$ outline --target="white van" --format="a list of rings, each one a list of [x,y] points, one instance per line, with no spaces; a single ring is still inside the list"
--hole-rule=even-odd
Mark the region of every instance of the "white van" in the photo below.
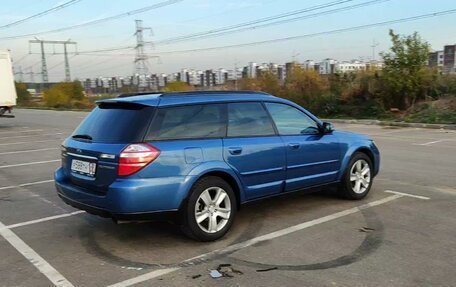
[[[17,96],[14,81],[14,77],[11,60],[10,54],[8,51],[0,50],[0,117],[13,117],[9,115],[5,115],[6,111],[7,112],[11,113],[12,107],[16,105],[16,100]]]

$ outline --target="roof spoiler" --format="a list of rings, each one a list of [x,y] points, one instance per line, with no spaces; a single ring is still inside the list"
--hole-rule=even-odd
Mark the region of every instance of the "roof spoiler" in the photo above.
[[[147,92],[141,92],[125,93],[121,94],[116,97],[121,98],[123,98],[136,96],[145,95],[155,95],[160,94],[162,93],[151,91]]]

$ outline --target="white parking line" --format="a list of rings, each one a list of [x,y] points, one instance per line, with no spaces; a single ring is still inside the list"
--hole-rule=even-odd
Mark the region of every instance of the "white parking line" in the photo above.
[[[404,196],[420,199],[426,200],[430,200],[430,198],[428,197],[417,195],[406,193],[400,192],[389,190],[385,190],[386,193],[390,193]]]
[[[236,244],[209,252],[186,260],[181,263],[188,263],[207,260],[215,256],[218,256],[234,252],[261,242],[271,240],[283,236],[308,228],[359,212],[359,211],[390,202],[405,196],[427,200],[431,198],[421,196],[388,190],[384,192],[395,194],[385,198],[364,204],[360,206],[352,208],[286,228]],[[55,269],[27,245],[17,236],[10,229],[72,216],[79,214],[85,213],[85,211],[74,211],[76,212],[67,213],[33,220],[14,224],[6,226],[0,222],[0,235],[2,236],[25,257],[33,264],[52,282],[57,286],[74,286]],[[177,271],[183,267],[173,267],[155,270],[139,276],[108,286],[109,287],[125,287],[130,286],[162,276]],[[40,181],[42,182],[28,183],[19,186],[36,184],[53,181],[52,180]],[[4,189],[13,187],[4,187]]]
[[[358,212],[361,210],[380,205],[397,199],[403,197],[403,195],[395,194],[382,199],[378,200],[326,216],[296,225],[261,236],[236,244],[200,255],[184,261],[183,263],[188,263],[197,260],[204,260],[211,257],[225,254],[237,251],[244,248],[251,246],[260,242],[266,241],[305,229],[313,226],[353,214]],[[134,285],[178,270],[182,267],[176,267],[174,268],[168,268],[155,270],[150,272],[124,281],[108,286],[109,287],[125,287]]]
[[[35,182],[25,183],[17,185],[11,186],[0,187],[0,190],[12,189],[20,187],[30,186],[33,185],[47,183],[55,181],[53,180],[42,180],[44,181],[39,181]]]
[[[2,152],[1,151],[0,155],[17,154],[22,153],[26,153],[42,151],[56,150],[59,148],[44,148],[40,149],[24,150],[18,151]]]
[[[48,140],[32,141],[13,142],[11,143],[0,143],[0,146],[13,145],[25,144],[38,143],[49,142],[59,140],[61,139],[56,138],[58,139]]]
[[[39,161],[35,162],[24,163],[8,165],[0,166],[0,169],[23,166],[32,165],[48,163],[54,162],[61,161],[61,159],[56,159],[58,160]]]
[[[71,283],[61,274],[21,239],[12,231],[10,229],[6,228],[4,224],[0,221],[0,235],[7,241],[32,264],[45,276],[56,286],[67,287],[72,287],[75,286]]]
[[[0,132],[0,134],[4,135],[3,134],[19,133],[34,132],[44,131],[42,130],[44,129],[36,129],[34,130],[30,130],[14,131]]]
[[[395,129],[391,131],[383,132],[376,133],[372,134],[369,135],[373,136],[378,136],[390,134],[398,133],[406,131],[405,129],[399,128],[397,129]]]
[[[130,286],[146,281],[165,275],[178,270],[182,268],[179,267],[176,267],[172,268],[167,268],[155,270],[145,274],[118,283],[108,286],[109,287],[121,287]]]
[[[4,139],[8,139],[23,138],[31,137],[44,136],[61,135],[64,133],[60,132],[59,133],[55,133],[41,134],[30,135],[14,136],[9,137],[11,136],[9,136],[4,138]]]
[[[432,141],[420,144],[416,143],[412,144],[414,145],[425,146],[429,146],[433,144],[442,142],[446,141],[450,141],[447,139],[444,139],[440,140]]]
[[[76,215],[83,213],[85,213],[85,211],[80,210],[74,212],[68,213],[52,216],[42,218],[19,223],[6,226],[3,228],[11,229],[15,228],[29,225],[39,223],[57,219],[68,217]],[[1,231],[1,226],[0,229]]]

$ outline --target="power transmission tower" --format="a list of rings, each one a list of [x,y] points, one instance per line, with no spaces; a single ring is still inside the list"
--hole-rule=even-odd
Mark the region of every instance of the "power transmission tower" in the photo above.
[[[64,49],[65,69],[65,81],[71,81],[70,68],[68,57],[67,45],[77,45],[77,42],[69,41],[71,40],[61,41],[51,41],[43,40],[36,38],[36,40],[30,40],[29,43],[32,44],[40,44],[41,52],[41,64],[42,72],[41,70],[42,78],[42,83],[48,83],[48,72],[46,60],[45,45],[46,44],[57,45],[62,44]]]
[[[14,71],[14,74],[18,75],[18,80],[19,82],[23,82],[23,73],[24,75],[22,68],[22,66],[18,66],[18,72]]]
[[[148,61],[149,57],[148,56],[144,51],[144,47],[147,42],[144,41],[143,33],[146,29],[151,31],[153,30],[149,27],[143,27],[143,21],[141,20],[135,20],[136,26],[136,33],[135,31],[136,39],[136,44],[135,51],[136,49],[136,54],[134,62],[135,66],[135,74],[139,75],[143,75],[148,73],[148,65],[149,65]]]
[[[372,61],[375,61],[375,51],[377,46],[379,46],[379,44],[374,38],[373,43],[370,47],[372,48]]]
[[[65,68],[65,81],[67,82],[71,81],[70,68],[68,56],[67,49],[67,42],[66,42],[63,44],[64,48]]]
[[[29,75],[30,83],[34,83],[35,82],[34,75],[35,73],[33,71],[33,67],[29,67],[28,70],[29,68],[29,72],[26,73]]]

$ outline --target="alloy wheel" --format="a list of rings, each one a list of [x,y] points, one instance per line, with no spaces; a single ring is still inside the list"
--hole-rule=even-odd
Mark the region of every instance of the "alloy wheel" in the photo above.
[[[231,214],[231,202],[229,197],[226,191],[219,187],[211,187],[206,189],[201,193],[196,202],[195,209],[195,218],[199,228],[205,232],[210,233],[214,233],[219,231],[223,229],[227,224]]]
[[[371,180],[371,173],[369,165],[366,160],[362,159],[360,159],[353,164],[350,171],[350,180],[353,192],[360,194],[364,193],[368,188]]]

